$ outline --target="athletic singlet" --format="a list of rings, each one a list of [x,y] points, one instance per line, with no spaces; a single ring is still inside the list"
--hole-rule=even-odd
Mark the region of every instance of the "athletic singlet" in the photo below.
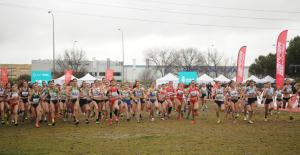
[[[272,97],[274,94],[274,88],[270,87],[272,88],[267,88],[266,90],[266,94],[268,97]]]
[[[216,88],[215,92],[216,92],[215,100],[218,101],[224,101],[224,91],[223,87],[219,88]]]
[[[83,99],[88,99],[89,95],[89,89],[83,88],[79,91],[82,92],[82,96],[79,97]]]
[[[159,102],[160,101],[164,101],[166,96],[166,92],[162,90],[160,90],[157,95],[158,97]]]
[[[135,88],[134,92],[134,96],[138,98],[142,98],[143,92],[142,94],[142,89],[141,89],[136,90]]]
[[[121,92],[120,92],[124,100],[125,99],[130,99],[130,90],[128,89],[124,89],[126,90],[121,90]]]
[[[71,89],[71,98],[73,99],[77,99],[79,96],[79,89],[76,87],[77,88],[73,87]]]
[[[5,89],[4,88],[0,88],[0,97],[4,97],[5,93]]]
[[[35,93],[37,92],[33,93],[32,98],[32,104],[39,104],[40,98],[40,97],[39,93]]]
[[[207,88],[205,87],[201,87],[201,91],[202,95],[207,95]]]
[[[109,91],[110,94],[112,98],[117,98],[119,96],[118,89],[116,87],[112,87]]]
[[[197,97],[199,93],[199,90],[196,88],[192,88],[192,86],[189,90],[189,93],[190,97]]]
[[[93,88],[92,91],[92,93],[93,97],[100,98],[104,96],[104,94],[102,91],[101,93],[101,89],[96,87],[97,88]]]
[[[149,97],[152,99],[156,99],[157,95],[157,91],[154,89],[149,89],[150,93],[149,92]]]
[[[61,93],[60,99],[62,100],[66,100],[67,99],[67,95],[65,90],[63,89],[61,92]]]
[[[282,94],[282,90],[276,90],[276,95],[277,99],[282,99],[283,95]]]
[[[184,89],[177,88],[179,89],[176,90],[177,94],[177,96],[176,94],[177,98],[182,99],[184,96]]]
[[[283,93],[286,94],[292,94],[293,90],[292,92],[292,86],[290,85],[285,85],[283,88]]]
[[[19,96],[18,92],[11,92],[10,97],[11,95],[11,100],[15,102],[19,100],[18,96],[19,98]]]
[[[235,88],[231,89],[233,88],[230,88],[229,94],[232,100],[238,100],[239,95],[237,89]]]
[[[246,92],[248,96],[251,96],[248,98],[254,98],[256,94],[255,95],[256,91],[256,87],[251,87],[249,86],[246,88]]]
[[[54,89],[49,89],[48,91],[50,98],[51,101],[58,100],[58,90]]]
[[[25,88],[21,88],[21,97],[24,98],[28,98],[29,94],[28,88],[24,89]]]
[[[174,88],[172,87],[168,87],[166,88],[167,96],[170,97],[174,97],[175,93]]]

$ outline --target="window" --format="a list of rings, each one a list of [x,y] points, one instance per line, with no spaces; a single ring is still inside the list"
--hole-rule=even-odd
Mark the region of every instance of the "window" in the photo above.
[[[94,76],[97,76],[97,72],[96,73],[95,71]]]
[[[105,72],[99,72],[99,76],[105,76]]]
[[[113,76],[121,76],[121,72],[115,72],[114,71]]]

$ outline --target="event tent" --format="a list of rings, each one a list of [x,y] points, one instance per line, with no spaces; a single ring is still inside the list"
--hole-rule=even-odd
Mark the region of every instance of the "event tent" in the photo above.
[[[275,79],[268,75],[269,76],[267,76],[260,80],[264,83],[268,82],[275,83]]]
[[[92,83],[96,80],[98,79],[88,73],[86,75],[79,79],[78,80],[78,81],[80,85],[83,81],[87,81],[86,82],[91,84]]]
[[[159,85],[165,84],[169,82],[170,81],[172,81],[175,87],[179,82],[179,81],[178,77],[170,73],[169,73],[163,77],[156,80],[156,87]]]
[[[222,83],[225,83],[230,82],[230,79],[227,78],[223,75],[219,75],[218,77],[214,79],[214,81],[218,81]]]
[[[56,84],[60,84],[60,85],[64,84],[65,80],[65,75],[61,76],[60,78],[54,79],[54,83]],[[78,79],[72,75],[71,79],[73,80],[74,79]]]
[[[244,84],[245,82],[251,80],[257,83],[263,83],[263,81],[255,76],[253,75],[251,75],[251,76],[243,81]]]
[[[208,74],[204,74],[202,75],[198,78],[197,79],[197,83],[204,84],[202,83],[206,84],[214,82],[214,79],[207,75]]]

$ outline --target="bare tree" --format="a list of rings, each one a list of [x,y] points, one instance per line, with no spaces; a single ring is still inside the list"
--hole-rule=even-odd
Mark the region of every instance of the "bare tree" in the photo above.
[[[149,59],[150,63],[154,64],[155,68],[155,70],[160,72],[162,77],[163,76],[167,73],[170,72],[175,68],[172,68],[172,66],[174,62],[173,56],[174,52],[172,49],[162,48],[163,49],[154,48],[152,49],[150,49],[146,50],[146,58]]]
[[[73,70],[73,74],[78,77],[80,77],[86,74],[87,72],[88,61],[86,57],[86,53],[82,50],[75,51],[73,50],[65,50],[65,51],[63,55],[59,55],[56,62],[58,66],[58,73],[59,71],[62,75],[64,72],[64,71],[69,69]]]
[[[203,66],[205,63],[205,59],[204,57],[198,49],[194,48],[189,48],[185,49],[181,49],[176,52],[176,54],[174,54],[174,58],[173,58],[175,63],[174,63],[177,68],[180,68],[180,70],[189,71],[194,71],[199,69],[199,66]]]
[[[218,75],[218,66],[220,66],[222,62],[223,58],[223,54],[221,54],[215,49],[211,50],[208,50],[207,55],[205,60],[207,61],[205,62],[207,66],[212,66],[213,68],[213,73],[214,71],[216,78]]]

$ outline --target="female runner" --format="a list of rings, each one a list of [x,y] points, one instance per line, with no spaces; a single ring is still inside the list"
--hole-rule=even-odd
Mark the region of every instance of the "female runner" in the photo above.
[[[35,122],[35,126],[36,128],[40,128],[40,126],[39,121],[41,120],[42,112],[41,106],[40,103],[41,99],[41,95],[39,91],[39,87],[35,85],[34,87],[33,85],[33,90],[30,94],[29,98],[31,103],[31,111],[33,115],[36,120]]]
[[[48,125],[50,126],[52,126],[50,125],[55,126],[56,123],[55,118],[55,114],[56,114],[55,112],[56,108],[55,108],[59,101],[58,100],[59,92],[57,88],[55,86],[53,81],[49,81],[49,86],[46,92],[47,95],[50,100],[49,101],[46,100],[47,103],[48,101],[49,106],[50,117],[49,118]]]
[[[249,113],[249,118],[248,122],[249,124],[253,124],[254,122],[252,121],[253,113],[254,110],[256,106],[257,98],[258,92],[257,94],[257,89],[256,89],[254,81],[250,80],[252,81],[249,81],[249,85],[246,89],[245,92],[246,90],[246,97],[247,99],[246,108]]]
[[[167,111],[167,117],[170,118],[172,110],[173,104],[174,106],[174,101],[176,93],[174,88],[173,86],[173,82],[171,81],[170,80],[166,88],[166,101],[164,105],[164,109],[168,110]]]
[[[132,95],[132,93],[129,87],[128,83],[125,83],[122,87],[121,91],[120,94],[121,92],[121,97],[122,101],[124,104],[126,116],[127,121],[131,120],[130,119],[131,105],[132,107],[131,103],[131,99],[130,99]]]
[[[236,123],[237,116],[237,112],[239,108],[239,103],[238,105],[239,98],[239,94],[238,90],[236,86],[236,83],[234,81],[230,81],[229,86],[227,90],[228,94],[227,92],[228,98],[229,100],[228,101],[229,105],[232,110],[232,112],[233,122]]]
[[[105,107],[105,102],[104,95],[105,97],[105,92],[104,88],[102,84],[99,80],[95,80],[94,88],[93,86],[91,89],[91,94],[93,101],[91,102],[97,105],[96,112],[96,124],[97,124],[101,123],[98,121],[102,119],[102,112],[104,105]],[[97,113],[98,110],[98,115]]]
[[[19,105],[20,114],[22,119],[22,123],[23,121],[28,119],[27,117],[29,112],[30,106],[30,104],[28,104],[28,98],[30,90],[28,86],[28,85],[27,81],[23,81],[22,86],[23,87],[21,87],[19,92],[20,92],[21,99]]]
[[[81,110],[81,112],[85,114],[85,123],[88,124],[89,124],[90,108],[89,104],[88,103],[88,99],[90,95],[90,90],[86,82],[84,81],[83,80],[82,85],[80,89],[79,99],[79,103]]]
[[[80,88],[78,86],[77,79],[73,79],[73,81],[71,83],[70,93],[71,99],[72,109],[75,125],[78,125],[79,123],[79,100]]]
[[[176,110],[178,113],[178,117],[177,117],[180,121],[183,117],[183,109],[184,105],[185,101],[184,103],[184,98],[185,92],[184,85],[183,83],[179,83],[178,86],[178,88],[176,90],[176,97],[174,101],[175,101],[176,105]]]
[[[159,85],[158,95],[157,93],[158,101],[160,109],[161,120],[164,120],[165,119],[165,115],[167,111],[166,110],[164,106],[164,105],[166,101],[166,93],[165,86],[164,84],[160,86]]]
[[[282,87],[280,88],[281,87],[277,88],[275,93],[276,95],[276,101],[277,107],[276,108],[277,116],[280,116],[277,114],[281,113],[279,111],[283,106],[283,100]]]
[[[6,94],[4,86],[2,81],[0,81],[0,108],[1,122],[2,126],[5,122],[4,120],[5,112],[5,96]]]
[[[199,91],[198,87],[196,87],[195,81],[191,81],[191,83],[188,91],[188,95],[190,103],[189,109],[192,113],[192,122],[190,123],[194,124],[196,123],[195,120],[195,116],[198,116],[199,100],[200,95],[200,91]]]
[[[148,96],[150,104],[150,115],[151,121],[154,121],[155,111],[158,111],[159,109],[159,105],[157,100],[157,96],[158,92],[155,88],[155,84],[156,86],[155,82],[152,82],[150,88],[148,90]]]
[[[12,87],[12,90],[10,95],[8,99],[9,99],[10,103],[11,116],[11,120],[14,125],[17,126],[18,126],[18,111],[20,98],[18,90],[18,87],[15,83]]]
[[[111,86],[107,93],[108,93],[109,101],[109,106],[110,114],[109,125],[112,125],[113,117],[113,111],[115,116],[114,117],[116,122],[119,122],[119,117],[118,119],[119,114],[118,110],[119,110],[118,102],[120,97],[119,95],[119,91],[116,85],[116,81],[114,80],[111,81]]]
[[[283,88],[283,109],[285,109],[288,104],[291,104],[290,101],[291,96],[293,92],[292,89],[291,81],[288,79],[287,78],[286,83]],[[289,112],[289,119],[292,120],[294,119],[291,112]]]
[[[201,87],[200,91],[201,91],[200,97],[201,101],[200,99],[201,104],[201,108],[203,112],[207,110],[205,109],[208,109],[206,102],[208,94],[208,90],[206,86],[206,84],[202,84]]]
[[[264,121],[267,122],[268,120],[268,114],[272,111],[273,107],[269,107],[272,106],[273,102],[273,97],[275,97],[274,88],[271,87],[271,83],[269,82],[267,82],[266,85],[266,87],[263,92],[263,95],[266,99],[264,104],[265,110],[265,114]]]
[[[216,81],[216,88],[214,89],[214,93],[215,97],[214,97],[216,105],[215,107],[216,111],[217,121],[218,124],[221,123],[220,112],[224,112],[225,108],[224,103],[225,98],[224,95],[225,94],[224,89],[218,81]]]
[[[144,95],[144,91],[140,86],[140,81],[136,81],[133,89],[133,97],[132,97],[134,102],[133,107],[133,111],[138,123],[140,122],[140,119],[142,119],[142,113],[141,113],[144,106],[141,102],[141,97],[142,99]]]

